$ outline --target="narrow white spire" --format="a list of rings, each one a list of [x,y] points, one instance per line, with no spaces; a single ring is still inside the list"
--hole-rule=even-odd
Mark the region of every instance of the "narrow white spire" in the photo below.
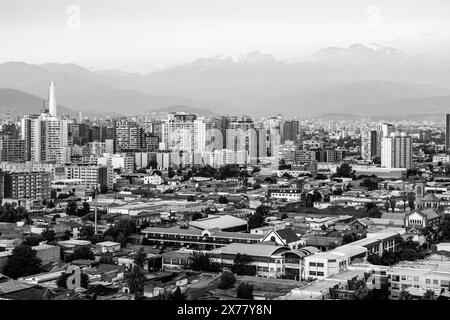
[[[49,100],[48,98],[49,104],[49,114],[54,117],[58,116],[57,115],[57,107],[56,100],[55,85],[53,81],[50,83],[49,92]]]

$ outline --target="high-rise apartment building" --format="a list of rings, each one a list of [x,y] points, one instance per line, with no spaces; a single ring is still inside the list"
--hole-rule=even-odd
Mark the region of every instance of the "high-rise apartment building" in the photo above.
[[[412,137],[404,135],[402,136],[396,136],[392,135],[392,136],[382,138],[381,149],[381,166],[387,168],[403,168],[410,169],[412,166]]]
[[[445,146],[447,151],[450,150],[450,114],[446,114],[446,123],[445,140]]]

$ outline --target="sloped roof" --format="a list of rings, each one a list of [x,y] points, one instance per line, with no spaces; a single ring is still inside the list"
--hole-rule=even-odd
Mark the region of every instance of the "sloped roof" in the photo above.
[[[300,240],[296,233],[291,229],[289,228],[283,228],[285,229],[280,229],[275,231],[279,236],[289,244],[290,243]]]
[[[423,210],[420,212],[425,215],[426,215],[427,219],[433,219],[439,217],[439,216],[436,212],[436,211],[430,208]]]
[[[211,215],[207,218],[200,219],[190,222],[189,224],[194,227],[201,229],[207,229],[218,228],[222,230],[225,229],[247,225],[247,221],[230,215]]]
[[[429,193],[425,195],[422,199],[422,201],[431,201],[438,202],[441,200],[432,193]]]
[[[282,252],[290,250],[288,247],[283,246],[279,246],[259,244],[248,244],[236,243],[232,243],[219,249],[222,254],[239,254],[237,253],[246,254],[252,256],[268,257],[278,252]]]

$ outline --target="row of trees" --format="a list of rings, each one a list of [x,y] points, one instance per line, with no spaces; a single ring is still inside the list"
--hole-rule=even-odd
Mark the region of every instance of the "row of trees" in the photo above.
[[[0,222],[15,223],[19,221],[26,220],[28,220],[28,213],[26,209],[22,207],[20,207],[15,204],[5,203],[6,204],[0,206]]]
[[[411,239],[406,240],[408,241],[400,240],[399,248],[397,252],[388,251],[384,251],[380,257],[378,254],[373,253],[369,254],[367,258],[368,262],[375,265],[382,265],[389,266],[401,261],[407,260],[408,261],[415,261],[419,259],[422,259],[426,256],[427,252],[426,246],[424,246],[416,242]]]
[[[224,290],[230,289],[235,287],[235,285],[236,279],[234,273],[231,271],[224,271],[221,275],[220,282],[218,288]],[[242,299],[254,300],[253,299],[253,294],[254,286],[246,282],[242,282],[238,287],[236,291],[237,296],[235,297]]]

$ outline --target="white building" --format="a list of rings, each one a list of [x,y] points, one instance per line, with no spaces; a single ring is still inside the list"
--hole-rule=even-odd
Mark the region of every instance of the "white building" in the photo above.
[[[410,169],[412,166],[412,153],[413,149],[412,142],[412,137],[404,135],[400,136],[395,136],[393,135],[389,137],[383,137],[381,144],[381,166],[385,168],[403,168]]]

